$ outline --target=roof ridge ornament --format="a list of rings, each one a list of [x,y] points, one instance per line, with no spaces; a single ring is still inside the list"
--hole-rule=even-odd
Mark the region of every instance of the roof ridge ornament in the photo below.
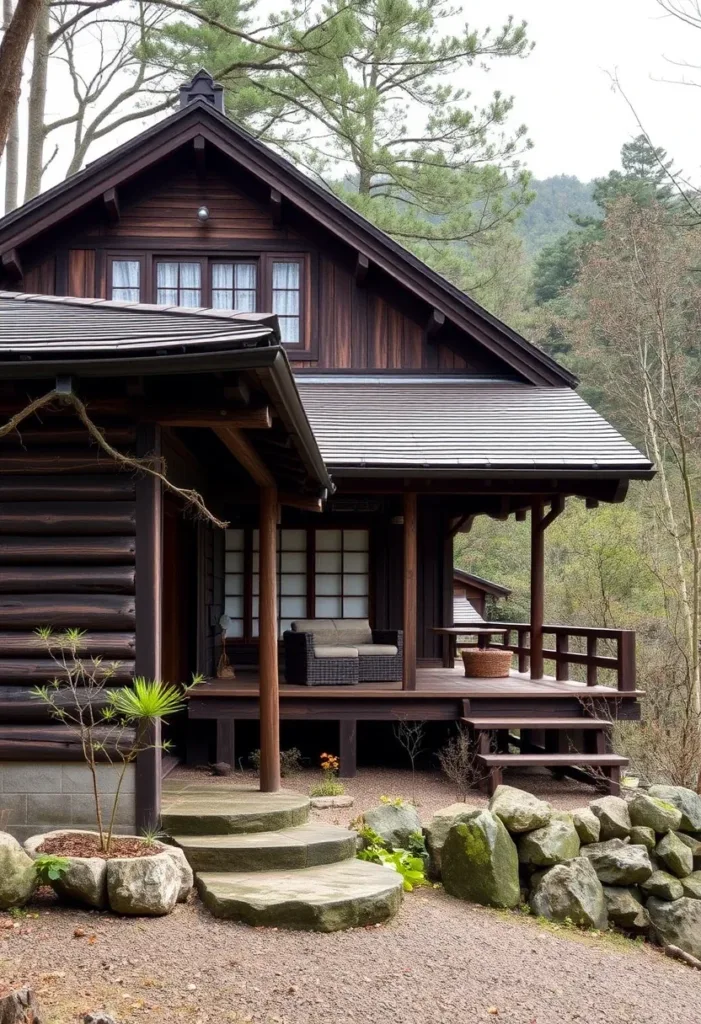
[[[201,99],[211,104],[219,111],[224,112],[224,87],[213,79],[212,75],[205,69],[201,68],[190,81],[180,86],[179,94],[180,98],[180,108],[184,108],[195,100]]]

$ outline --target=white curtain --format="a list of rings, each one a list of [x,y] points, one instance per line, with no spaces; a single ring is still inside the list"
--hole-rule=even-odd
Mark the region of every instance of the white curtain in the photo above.
[[[235,265],[235,308],[242,312],[256,312],[256,286],[257,268],[256,264],[242,264]]]
[[[178,264],[174,262],[159,262],[157,265],[157,303],[167,305],[178,305]]]
[[[180,263],[180,305],[184,307],[197,307],[201,305],[201,267],[200,263]]]
[[[157,303],[167,305],[179,305],[185,307],[198,307],[201,303],[201,264],[196,263],[160,262],[157,265]]]
[[[272,311],[278,315],[283,343],[296,343],[300,341],[299,318],[300,305],[299,300],[300,278],[300,268],[298,262],[274,262],[272,277]]]
[[[140,301],[140,265],[139,261],[114,260],[112,264],[112,300],[136,302]]]

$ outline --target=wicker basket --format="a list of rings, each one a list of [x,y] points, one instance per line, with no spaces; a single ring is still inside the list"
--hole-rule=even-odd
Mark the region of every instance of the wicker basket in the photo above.
[[[466,677],[487,678],[498,678],[509,677],[512,655],[511,651],[502,651],[494,649],[484,649],[471,648],[462,650],[462,655]]]

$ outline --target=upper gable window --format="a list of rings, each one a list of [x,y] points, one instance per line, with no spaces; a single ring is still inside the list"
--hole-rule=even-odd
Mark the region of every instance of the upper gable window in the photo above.
[[[282,341],[289,344],[298,344],[301,337],[300,325],[301,313],[300,293],[301,289],[301,266],[299,260],[272,260],[272,312],[277,314],[279,319]]]
[[[156,261],[156,303],[160,305],[173,305],[189,308],[199,307],[203,305],[202,298],[202,267],[200,262]]]
[[[139,260],[121,260],[115,259],[112,263],[112,290],[111,299],[120,301],[135,302],[140,301],[140,289],[141,265]]]

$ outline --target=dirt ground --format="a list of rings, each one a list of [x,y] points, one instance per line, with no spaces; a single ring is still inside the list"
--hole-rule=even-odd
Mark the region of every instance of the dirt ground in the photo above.
[[[165,919],[121,919],[108,914],[59,908],[52,894],[41,895],[25,915],[0,914],[0,983],[31,984],[38,992],[48,1024],[78,1024],[84,1013],[106,1008],[122,1024],[150,1021],[161,1024],[466,1024],[476,1021],[503,1020],[515,1024],[690,1024],[701,1021],[701,974],[664,957],[659,950],[616,937],[596,936],[541,924],[521,914],[486,910],[448,897],[439,889],[422,889],[406,895],[398,918],[387,926],[323,935],[256,929],[213,919],[194,896]],[[411,797],[408,772],[363,772],[346,786],[356,800],[348,819],[384,795]],[[560,807],[578,805],[591,798],[590,789],[544,777],[527,781]],[[417,779],[417,802],[423,821],[456,794],[436,775]],[[342,820],[339,811],[325,811],[322,820]],[[307,779],[296,779],[294,788],[304,790]]]

